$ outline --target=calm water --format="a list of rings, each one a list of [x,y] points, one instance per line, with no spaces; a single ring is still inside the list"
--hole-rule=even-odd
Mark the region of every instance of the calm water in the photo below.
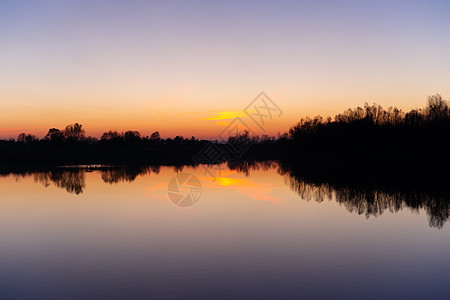
[[[224,166],[211,168],[173,167],[109,168],[81,170],[75,169],[60,169],[47,172],[4,175],[0,180],[0,298],[78,299],[83,298],[192,298],[196,297],[233,298],[339,297],[390,298],[448,298],[450,290],[450,250],[449,201],[438,195],[425,193],[367,190],[304,182],[289,175],[275,164],[267,163],[255,167],[231,169]],[[169,200],[168,185],[175,174],[193,174],[201,182],[201,189],[180,187],[178,195],[193,195],[190,207],[179,207]]]

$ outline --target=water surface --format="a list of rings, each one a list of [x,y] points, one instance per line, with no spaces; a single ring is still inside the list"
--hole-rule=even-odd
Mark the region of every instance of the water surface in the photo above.
[[[445,193],[365,189],[304,181],[274,163],[262,163],[253,166],[169,167],[60,168],[48,171],[3,175],[0,182],[0,298],[78,299],[83,298],[192,298],[196,297],[233,298],[363,297],[367,298],[430,297],[443,298],[448,295],[450,283],[450,235],[448,222],[449,206]],[[201,181],[201,197],[191,207],[180,207],[170,201],[167,190],[169,182],[177,174],[192,174]],[[180,189],[180,193],[188,193],[190,189]]]

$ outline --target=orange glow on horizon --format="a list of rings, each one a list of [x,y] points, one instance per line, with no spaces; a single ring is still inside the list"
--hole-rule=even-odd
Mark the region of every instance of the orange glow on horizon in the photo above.
[[[266,134],[275,136],[279,133],[286,132],[303,117],[313,117],[318,115],[333,117],[350,107],[364,106],[364,102],[379,104],[386,108],[390,106],[396,106],[406,111],[411,109],[425,106],[427,97],[435,92],[430,90],[426,95],[405,95],[400,99],[417,99],[410,102],[398,102],[399,96],[395,96],[363,98],[363,94],[334,97],[331,104],[327,93],[320,97],[315,96],[293,97],[286,93],[276,92],[268,93],[271,97],[283,111],[283,115],[279,118],[271,120],[263,131],[250,121],[242,110],[251,100],[251,96],[243,97],[235,97],[239,100],[232,101],[233,106],[241,109],[220,110],[224,102],[216,103],[207,103],[211,110],[201,110],[208,105],[199,105],[203,102],[198,99],[191,105],[183,104],[175,107],[176,100],[166,108],[160,108],[161,104],[156,108],[142,102],[136,107],[125,105],[125,100],[109,104],[104,100],[97,104],[83,101],[75,108],[65,104],[46,101],[41,105],[28,107],[24,112],[21,103],[12,101],[0,104],[0,110],[8,112],[0,121],[0,139],[15,138],[22,132],[34,134],[40,138],[44,137],[49,128],[55,128],[64,129],[66,125],[76,123],[82,124],[87,136],[100,137],[105,131],[112,130],[122,131],[137,130],[145,137],[158,130],[163,138],[173,137],[180,135],[189,138],[193,136],[200,139],[215,139],[230,123],[232,119],[238,117],[244,119],[254,133],[258,135]]]

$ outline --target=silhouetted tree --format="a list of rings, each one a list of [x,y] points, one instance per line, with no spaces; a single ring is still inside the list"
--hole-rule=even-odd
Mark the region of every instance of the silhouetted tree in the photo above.
[[[126,131],[124,134],[124,141],[127,143],[136,143],[140,141],[141,141],[141,134],[137,131]]]
[[[431,121],[441,121],[449,118],[449,109],[448,102],[443,99],[441,95],[437,94],[436,95],[430,96],[428,100],[426,111],[427,118]]]
[[[151,134],[150,139],[152,141],[153,141],[157,142],[161,140],[161,137],[159,132],[157,131],[155,131],[155,132]]]
[[[35,135],[23,133],[20,133],[18,136],[17,141],[20,142],[25,143],[29,143],[38,141],[38,139]]]
[[[229,144],[238,145],[241,147],[241,145],[249,144],[255,142],[256,142],[256,138],[250,136],[250,132],[248,130],[244,130],[242,133],[238,133],[234,136],[230,136],[227,141]]]
[[[411,111],[405,114],[405,125],[411,128],[416,128],[424,125],[424,116],[422,111],[420,110],[414,109],[416,110],[411,110]]]
[[[98,141],[99,140],[95,137],[90,136],[86,137],[84,141],[88,144],[96,144]]]
[[[178,144],[182,144],[184,141],[184,140],[183,136],[176,136],[173,140],[174,143]]]
[[[85,136],[85,130],[83,129],[81,124],[75,123],[76,124],[67,125],[63,132],[64,136],[67,141],[74,142],[79,142],[84,140]]]
[[[44,139],[49,140],[53,142],[62,142],[64,139],[64,134],[59,129],[55,128],[50,128],[52,129],[49,129],[47,134],[46,135]]]
[[[105,141],[118,142],[123,140],[123,135],[115,131],[109,130],[111,131],[104,132],[101,137],[101,141]]]

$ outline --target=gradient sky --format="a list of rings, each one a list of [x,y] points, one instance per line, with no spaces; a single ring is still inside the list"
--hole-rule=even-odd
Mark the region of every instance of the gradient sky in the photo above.
[[[107,129],[127,130],[136,129],[147,135],[158,129],[164,137],[178,135],[214,138],[230,120],[216,120],[223,112],[240,112],[261,91],[265,91],[285,113],[268,125],[267,130],[273,134],[287,129],[302,116],[331,115],[366,102],[409,109],[424,106],[428,95],[439,93],[450,99],[450,2],[443,1],[222,1],[65,0],[51,1],[0,0],[0,137],[15,137],[20,132],[30,132],[42,137],[50,127],[62,128],[68,123],[81,122],[89,135],[98,136]]]

